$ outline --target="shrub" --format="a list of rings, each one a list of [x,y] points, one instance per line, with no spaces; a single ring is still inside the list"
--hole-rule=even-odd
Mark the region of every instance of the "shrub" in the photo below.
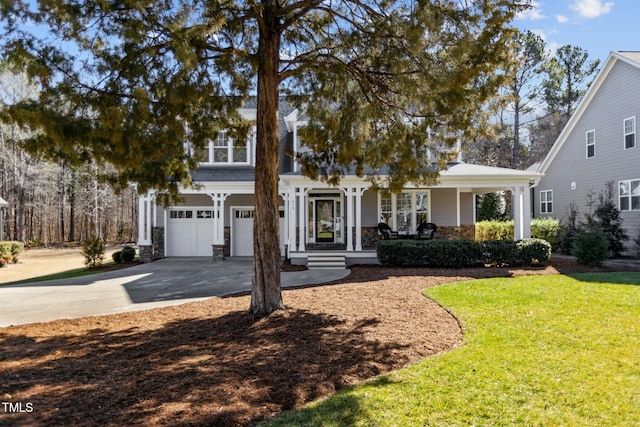
[[[117,251],[112,254],[112,258],[114,262],[114,263],[118,264],[123,262],[122,257],[122,251]]]
[[[514,240],[514,220],[506,221],[493,221],[481,221],[476,223],[475,230],[475,238],[477,241],[496,240]]]
[[[4,259],[7,263],[10,262],[17,263],[20,255],[24,249],[24,245],[22,242],[14,241],[4,241],[0,243],[0,257]]]
[[[83,254],[85,258],[85,264],[90,268],[95,268],[101,265],[104,258],[105,245],[103,240],[97,237],[93,236],[84,242],[83,247]]]
[[[535,218],[531,220],[531,234],[532,238],[543,239],[551,244],[553,250],[559,245],[561,231],[560,220],[553,218]]]
[[[407,266],[454,267],[466,267],[478,265],[482,257],[481,245],[474,241],[469,241],[405,240],[382,240],[377,243],[377,253],[379,262],[384,265]]]
[[[494,265],[498,267],[513,265],[518,264],[518,255],[516,243],[512,240],[488,240],[482,242],[483,254],[483,263],[490,265]]]
[[[520,263],[527,266],[538,265],[546,265],[551,256],[552,246],[547,240],[535,238],[531,238],[527,239],[524,239],[516,243],[518,258]]]
[[[2,257],[0,257],[0,268],[4,267],[6,265],[7,261]]]
[[[630,240],[622,226],[623,219],[620,216],[620,212],[617,208],[614,202],[614,183],[610,181],[605,184],[605,189],[599,195],[598,202],[594,214],[597,224],[607,237],[608,243],[608,249],[611,256],[614,257],[620,256],[624,251],[624,242]]]
[[[122,255],[122,262],[127,263],[129,263],[133,261],[135,257],[136,253],[135,249],[130,246],[126,245],[125,245],[121,251]]]
[[[501,266],[508,266],[546,264],[551,256],[551,246],[546,240],[530,238],[517,242],[506,240],[498,240],[479,242],[468,240],[449,241],[427,240],[380,240],[377,245],[377,253],[379,262],[384,265],[403,266],[415,266],[460,268],[484,265]]]
[[[573,253],[578,263],[593,266],[600,266],[608,257],[609,252],[608,247],[608,241],[606,235],[600,231],[582,232],[577,236]]]

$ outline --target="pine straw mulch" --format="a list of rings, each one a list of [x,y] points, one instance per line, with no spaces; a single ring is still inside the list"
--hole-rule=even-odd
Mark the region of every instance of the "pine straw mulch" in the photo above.
[[[247,295],[214,299],[167,308],[4,328],[0,329],[0,398],[2,402],[21,403],[26,412],[9,414],[0,407],[0,425],[61,426],[187,425],[244,426],[335,392],[339,389],[461,345],[462,332],[456,319],[436,303],[420,295],[424,288],[444,283],[486,277],[608,271],[580,266],[566,260],[556,260],[546,267],[519,269],[476,268],[463,270],[387,268],[372,266],[354,267],[349,277],[329,285],[286,290],[282,294],[288,310],[257,320],[247,313],[250,299]]]

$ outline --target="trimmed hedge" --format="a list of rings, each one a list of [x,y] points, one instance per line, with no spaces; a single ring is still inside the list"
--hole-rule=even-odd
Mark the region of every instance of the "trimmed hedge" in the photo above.
[[[475,238],[477,241],[498,240],[514,240],[514,220],[504,221],[495,221],[480,221],[475,224]],[[534,238],[544,239],[554,247],[559,243],[561,228],[559,220],[554,218],[535,218],[531,220],[531,236]]]
[[[547,263],[551,254],[551,244],[541,239],[523,239],[522,241],[516,242],[505,240],[496,240],[480,242],[469,240],[448,241],[428,240],[382,240],[378,242],[376,247],[378,260],[382,265],[399,266],[415,266],[461,268],[486,265],[497,266],[543,265]]]

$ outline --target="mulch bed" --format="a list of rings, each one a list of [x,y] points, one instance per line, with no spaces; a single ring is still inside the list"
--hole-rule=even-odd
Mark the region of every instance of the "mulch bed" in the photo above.
[[[134,425],[157,426],[245,426],[373,377],[410,364],[460,345],[463,338],[457,319],[433,301],[420,295],[424,288],[444,283],[486,277],[570,273],[608,270],[577,265],[569,260],[556,260],[546,267],[519,269],[478,268],[459,270],[414,268],[410,269],[357,266],[347,278],[329,285],[283,290],[283,297],[288,310],[257,320],[247,313],[250,297],[246,295],[215,299],[160,309],[12,327],[0,329],[0,401],[20,403],[25,411],[32,407],[32,412],[8,413],[0,406],[0,425],[58,426]]]

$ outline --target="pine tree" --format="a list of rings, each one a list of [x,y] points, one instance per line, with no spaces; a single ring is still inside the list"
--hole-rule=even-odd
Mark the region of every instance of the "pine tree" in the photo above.
[[[450,147],[461,138],[471,140],[484,130],[484,104],[508,78],[497,70],[511,60],[509,21],[528,6],[529,1],[357,1],[283,0],[235,1],[191,0],[85,1],[49,0],[33,11],[28,0],[2,0],[0,10],[6,27],[3,54],[37,81],[42,91],[38,101],[15,106],[7,114],[20,124],[41,130],[26,146],[34,153],[67,160],[71,166],[91,160],[115,165],[117,172],[107,177],[119,188],[136,181],[141,192],[156,188],[175,198],[181,187],[191,185],[190,172],[199,162],[184,148],[187,139],[197,153],[217,132],[228,130],[241,139],[251,127],[237,112],[249,95],[257,95],[255,189],[254,272],[251,311],[260,315],[284,308],[280,288],[278,233],[278,102],[281,91],[308,116],[309,124],[302,135],[315,154],[301,157],[305,175],[334,183],[350,170],[364,177],[366,165],[371,167],[370,181],[378,183],[376,171],[387,165],[390,189],[397,190],[406,182],[433,183],[450,157]],[[429,168],[429,148],[441,148],[436,170]],[[19,23],[27,21],[34,25],[22,28]]]

